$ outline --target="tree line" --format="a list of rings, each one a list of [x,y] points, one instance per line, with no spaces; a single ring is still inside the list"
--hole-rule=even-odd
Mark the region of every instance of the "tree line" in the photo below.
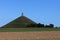
[[[45,25],[40,23],[36,24],[30,24],[26,26],[29,28],[54,28],[54,24]]]

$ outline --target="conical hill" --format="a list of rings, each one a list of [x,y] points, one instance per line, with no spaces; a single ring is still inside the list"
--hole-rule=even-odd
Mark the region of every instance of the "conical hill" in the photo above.
[[[20,16],[22,17],[19,17],[7,24],[2,27],[3,28],[24,28],[29,24],[37,24],[35,22],[28,18],[24,16]]]

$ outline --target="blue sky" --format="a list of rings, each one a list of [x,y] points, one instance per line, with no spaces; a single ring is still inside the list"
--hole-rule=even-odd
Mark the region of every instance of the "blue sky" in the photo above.
[[[35,22],[45,24],[45,25],[48,24],[52,23],[53,24],[56,26],[60,26],[60,0],[0,0],[0,26],[2,26],[6,24],[20,16],[21,16],[22,11],[23,12],[25,16],[35,21]]]

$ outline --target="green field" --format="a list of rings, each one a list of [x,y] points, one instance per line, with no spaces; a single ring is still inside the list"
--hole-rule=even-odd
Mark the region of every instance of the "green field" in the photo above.
[[[34,32],[45,31],[60,31],[60,28],[0,28],[0,32]]]

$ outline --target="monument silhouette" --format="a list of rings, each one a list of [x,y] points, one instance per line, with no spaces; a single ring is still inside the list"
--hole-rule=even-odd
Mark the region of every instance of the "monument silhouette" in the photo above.
[[[24,16],[24,13],[22,12],[21,16],[12,21],[7,24],[1,27],[4,28],[26,28],[27,25],[32,24],[36,24],[36,22],[35,22],[28,18],[29,17]]]

